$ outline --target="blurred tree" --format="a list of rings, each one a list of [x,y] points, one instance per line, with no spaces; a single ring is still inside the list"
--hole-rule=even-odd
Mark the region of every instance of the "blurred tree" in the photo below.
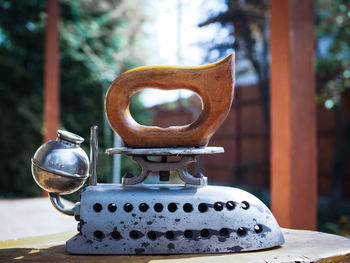
[[[62,11],[61,28],[61,44],[62,54],[61,64],[62,78],[61,90],[62,120],[66,129],[81,134],[85,138],[89,138],[89,127],[96,123],[100,128],[100,140],[100,151],[98,169],[100,182],[112,181],[112,157],[104,154],[104,148],[113,147],[113,133],[105,119],[104,106],[104,100],[105,94],[110,84],[118,74],[141,63],[144,56],[139,41],[143,34],[140,27],[146,18],[141,8],[142,4],[141,0],[127,1],[114,0],[94,1],[90,0],[78,1],[63,0],[61,4]],[[147,112],[143,111],[143,104],[137,98],[131,106],[136,120],[148,118]],[[128,167],[133,166],[133,162],[123,161],[123,172]],[[80,83],[76,79],[81,74]],[[71,116],[64,120],[63,116]],[[64,82],[67,77],[67,86]],[[80,99],[81,103],[76,104]]]
[[[317,50],[317,76],[319,92],[318,101],[324,103],[325,107],[329,109],[340,104],[342,95],[346,90],[350,89],[350,46],[349,42],[350,36],[350,2],[346,0],[316,0],[316,7],[317,15],[316,36],[318,41]]]
[[[328,213],[334,217],[340,216],[340,208],[343,185],[349,168],[350,148],[350,113],[345,111],[341,104],[344,95],[350,96],[350,46],[349,42],[350,36],[350,2],[346,0],[315,0],[317,51],[316,56],[317,102],[321,103],[328,109],[332,109],[335,115],[336,125],[335,155],[333,169],[331,188],[331,199],[330,206],[332,213]],[[229,33],[226,38],[218,37],[208,44],[208,61],[216,60],[235,50],[237,55],[237,60],[246,59],[250,61],[250,65],[246,67],[246,71],[253,70],[258,77],[261,97],[264,104],[266,120],[269,120],[269,45],[269,22],[268,18],[269,6],[269,1],[247,0],[217,0],[225,4],[226,9],[216,14],[210,14],[208,19],[198,25],[201,27],[218,24]]]
[[[316,0],[316,7],[317,20],[316,29],[316,36],[318,41],[316,66],[317,74],[317,86],[318,92],[317,101],[324,104],[327,109],[332,109],[335,117],[336,124],[335,131],[336,135],[335,140],[335,154],[333,164],[333,172],[331,178],[331,182],[330,197],[331,195],[330,209],[332,217],[339,217],[344,183],[349,169],[350,153],[350,114],[341,103],[344,96],[349,96],[350,88],[350,46],[349,42],[350,36],[350,2],[346,0]]]
[[[208,55],[207,59],[211,62],[216,61],[234,50],[238,61],[248,60],[249,64],[241,71],[236,73],[239,74],[249,71],[253,72],[257,75],[261,99],[263,104],[265,118],[269,125],[269,39],[268,0],[247,0],[243,1],[229,0],[220,0],[226,4],[226,9],[216,14],[211,14],[207,20],[199,24],[200,28],[206,26],[213,24],[218,24],[228,32],[228,37],[223,38],[218,42],[216,38],[210,43],[208,43]]]
[[[0,179],[0,196],[11,197],[21,195],[33,195],[42,192],[35,185],[30,173],[30,159],[37,147],[41,144],[42,114],[43,54],[43,27],[44,1],[2,1],[0,3],[0,110],[1,114],[0,137],[1,150],[0,155],[1,174]]]
[[[91,125],[96,124],[100,126],[100,131],[101,154],[105,147],[112,147],[112,133],[105,121],[103,100],[104,94],[110,83],[119,73],[137,65],[142,62],[142,52],[137,42],[142,36],[141,25],[145,18],[143,13],[141,0],[110,0],[94,1],[90,0],[76,1],[61,0],[60,4],[61,12],[60,22],[61,86],[61,127],[83,136],[87,140],[83,145],[88,152],[89,133]],[[37,0],[20,1],[0,0],[0,111],[2,118],[0,129],[0,164],[1,168],[0,185],[0,197],[31,196],[39,194],[41,190],[35,185],[30,173],[30,159],[42,141],[42,98],[45,10],[45,1]],[[111,174],[111,166],[112,158],[100,154],[99,171],[101,181],[109,180],[106,175]],[[139,114],[135,119],[145,117],[145,112],[139,109],[135,109]],[[136,103],[131,107],[142,108],[142,103]]]

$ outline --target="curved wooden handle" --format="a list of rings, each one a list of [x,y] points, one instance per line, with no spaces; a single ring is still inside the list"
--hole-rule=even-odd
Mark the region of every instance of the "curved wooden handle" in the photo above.
[[[117,77],[108,90],[105,101],[105,107],[107,118],[112,129],[119,134],[123,141],[125,146],[139,148],[178,147],[193,147],[206,146],[212,136],[226,118],[233,100],[234,78],[234,54],[231,55],[216,63],[204,66],[194,67],[165,67],[161,66],[143,67],[130,70]],[[153,126],[144,126],[136,123],[130,114],[129,109],[129,104],[132,97],[139,91],[148,88],[153,88],[166,90],[183,89],[187,89],[196,93],[202,98],[203,110],[198,119],[189,125],[164,128]]]

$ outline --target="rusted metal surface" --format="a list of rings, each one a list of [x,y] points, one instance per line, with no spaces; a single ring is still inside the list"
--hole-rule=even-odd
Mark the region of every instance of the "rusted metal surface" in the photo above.
[[[280,224],[284,227],[307,229],[316,229],[316,224],[317,179],[316,152],[316,116],[315,93],[314,48],[314,28],[313,1],[281,0],[272,0],[270,4],[271,20],[271,200],[272,210]]]
[[[46,25],[45,48],[45,57],[44,80],[44,136],[43,140],[46,141],[55,139],[59,121],[59,34],[58,30],[59,10],[59,5],[58,0],[46,0],[47,7],[46,8],[47,12]]]
[[[89,186],[82,193],[80,211],[80,234],[67,241],[67,252],[75,254],[157,254],[214,253],[247,251],[278,246],[284,243],[283,235],[275,219],[267,207],[258,199],[245,191],[235,188],[215,186],[197,187],[189,187],[169,185],[141,185],[124,187],[119,185],[104,185]]]

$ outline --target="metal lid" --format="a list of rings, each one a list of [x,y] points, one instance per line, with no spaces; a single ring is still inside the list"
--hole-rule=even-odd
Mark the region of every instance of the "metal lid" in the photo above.
[[[81,144],[84,140],[85,139],[73,133],[66,131],[62,130],[58,130],[57,133],[59,139],[65,140],[75,144]]]

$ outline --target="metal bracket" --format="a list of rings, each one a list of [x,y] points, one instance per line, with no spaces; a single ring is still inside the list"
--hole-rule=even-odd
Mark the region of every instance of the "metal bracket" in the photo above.
[[[122,179],[122,184],[125,186],[138,184],[143,182],[151,172],[159,172],[161,182],[162,181],[166,181],[170,171],[176,171],[181,179],[188,185],[203,186],[207,185],[207,178],[201,173],[199,173],[192,175],[187,171],[186,166],[191,163],[196,162],[196,155],[203,155],[223,153],[224,149],[221,147],[191,147],[183,148],[185,147],[163,148],[139,148],[120,147],[116,148],[105,149],[107,154],[125,154],[133,157],[133,160],[139,163],[142,169],[141,175],[137,176],[127,172]],[[147,156],[155,156],[162,157],[162,162],[151,161],[147,159]],[[178,161],[172,162],[167,162],[167,156],[177,156],[182,158]]]
[[[80,204],[79,202],[74,205],[73,207],[69,208],[68,208],[61,202],[60,195],[56,193],[49,193],[49,197],[52,204],[58,211],[66,215],[72,216],[81,214],[80,213]]]
[[[194,185],[203,186],[207,185],[207,177],[204,177],[200,172],[194,176],[189,173],[186,168],[188,164],[196,162],[196,156],[183,156],[179,161],[175,162],[157,162],[148,160],[147,157],[133,156],[133,160],[137,162],[141,166],[142,170],[141,174],[139,176],[135,176],[128,172],[122,179],[122,185],[134,185],[143,182],[151,172],[172,171],[176,171],[181,179],[188,184]]]

